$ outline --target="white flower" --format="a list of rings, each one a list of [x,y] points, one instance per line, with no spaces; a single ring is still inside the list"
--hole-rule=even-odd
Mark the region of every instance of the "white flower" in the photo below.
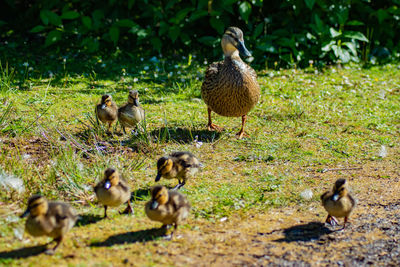
[[[135,77],[133,80],[135,83],[138,82],[138,78]]]
[[[23,65],[24,67],[28,67],[29,65],[29,63],[28,62],[24,62]]]

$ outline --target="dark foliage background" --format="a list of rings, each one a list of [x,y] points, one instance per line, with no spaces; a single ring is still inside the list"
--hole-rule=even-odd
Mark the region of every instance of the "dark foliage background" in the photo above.
[[[2,57],[10,58],[10,51],[29,51],[34,54],[45,56],[57,54],[84,55],[103,55],[140,57],[185,55],[192,54],[213,59],[221,58],[221,51],[219,47],[220,38],[227,26],[236,25],[244,31],[247,46],[253,53],[256,66],[304,66],[364,60],[373,63],[397,59],[400,52],[399,38],[400,0],[276,0],[270,1],[256,0],[246,1],[224,0],[162,0],[90,1],[72,0],[65,1],[57,0],[6,0],[0,2],[0,13],[1,47]]]

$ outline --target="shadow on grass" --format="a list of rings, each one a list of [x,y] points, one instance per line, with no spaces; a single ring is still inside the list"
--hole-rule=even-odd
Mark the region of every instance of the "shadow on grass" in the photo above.
[[[199,141],[208,143],[213,142],[217,140],[222,136],[220,132],[205,130],[207,129],[201,130],[191,130],[187,128],[172,128],[162,127],[151,131],[150,135],[158,138],[162,142],[174,141],[180,143],[191,143],[196,139]]]
[[[132,191],[131,196],[131,200],[134,201],[138,200],[142,200],[146,197],[150,195],[150,188],[145,188],[141,189],[138,189],[134,191]]]
[[[128,244],[140,242],[144,243],[150,241],[157,239],[158,237],[165,236],[167,232],[167,228],[151,228],[153,229],[134,231],[136,232],[130,232],[119,234],[112,236],[111,236],[104,241],[100,242],[94,242],[89,246],[94,247],[110,247],[115,245],[124,244]]]
[[[310,222],[306,224],[297,225],[287,228],[283,230],[285,237],[280,239],[275,240],[275,242],[288,242],[307,241],[305,242],[316,240],[320,238],[321,236],[332,233],[333,231],[326,227],[324,223],[318,222]]]
[[[87,225],[96,223],[102,220],[103,218],[103,216],[90,214],[84,214],[78,216],[80,217],[76,224],[76,227],[80,227],[85,226]]]
[[[27,258],[32,256],[36,256],[42,253],[47,249],[47,245],[41,245],[37,246],[33,246],[17,249],[10,251],[6,251],[0,252],[0,259],[12,259]]]

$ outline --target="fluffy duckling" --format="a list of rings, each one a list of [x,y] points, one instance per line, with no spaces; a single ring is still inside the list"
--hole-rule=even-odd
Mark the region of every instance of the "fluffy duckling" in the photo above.
[[[133,213],[133,209],[130,203],[131,194],[130,189],[127,183],[119,174],[116,170],[112,168],[105,169],[104,179],[97,184],[94,188],[97,197],[100,203],[104,205],[104,218],[107,218],[107,206],[118,206],[124,203],[127,203],[127,208],[121,213]]]
[[[242,61],[239,55],[239,52],[247,57],[251,55],[244,45],[243,33],[238,27],[229,27],[225,32],[221,40],[221,44],[225,57],[224,61],[216,62],[212,63],[206,71],[204,81],[201,88],[202,97],[208,108],[208,130],[214,130],[221,131],[222,128],[212,123],[211,116],[212,111],[222,116],[235,117],[242,117],[242,125],[241,130],[236,134],[240,138],[246,135],[244,129],[245,123],[247,118],[247,114],[257,103],[260,97],[260,90],[256,73],[252,68]]]
[[[182,194],[175,190],[167,190],[167,188],[163,186],[157,185],[152,188],[151,193],[152,199],[146,203],[145,208],[145,212],[149,219],[163,223],[162,227],[166,227],[172,224],[174,225],[174,231],[176,231],[177,227],[183,220],[187,218],[191,207],[186,197]],[[172,237],[174,232],[171,232],[171,239]]]
[[[321,195],[322,203],[325,209],[328,213],[327,217],[326,222],[331,224],[333,226],[338,224],[334,217],[344,217],[344,222],[343,229],[345,228],[348,218],[354,207],[356,203],[352,196],[348,192],[346,186],[346,179],[338,179],[335,183],[332,190],[328,191]]]
[[[185,185],[187,179],[193,176],[199,169],[202,166],[200,162],[194,155],[189,152],[172,152],[169,156],[165,156],[160,158],[157,163],[157,168],[158,172],[155,181],[157,182],[163,177],[169,179],[177,178],[179,183],[176,185],[174,189],[178,189]]]
[[[25,212],[20,217],[22,218],[28,216],[25,226],[25,230],[32,236],[48,236],[54,238],[56,245],[51,249],[46,250],[45,254],[53,254],[62,241],[65,235],[75,224],[78,218],[73,208],[68,203],[47,201],[42,195],[32,195],[28,201],[28,206]]]
[[[118,109],[118,119],[123,129],[123,131],[126,135],[125,127],[135,127],[140,121],[144,119],[144,112],[143,108],[139,105],[139,101],[138,92],[133,90],[129,92],[128,99],[128,103]]]
[[[96,106],[96,113],[99,120],[103,123],[108,124],[108,132],[110,132],[111,124],[117,120],[118,112],[118,108],[114,101],[112,101],[112,97],[109,95],[103,95],[101,101],[101,103]]]

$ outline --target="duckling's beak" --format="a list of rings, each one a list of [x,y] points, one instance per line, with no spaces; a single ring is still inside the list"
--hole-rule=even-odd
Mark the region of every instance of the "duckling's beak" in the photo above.
[[[335,193],[332,198],[333,201],[337,201],[339,198],[339,194]]]
[[[134,98],[134,104],[135,106],[139,106],[139,103],[138,98]]]
[[[30,212],[28,208],[21,216],[20,214],[20,218],[23,218],[29,215]]]
[[[106,108],[106,104],[104,102],[101,106],[101,109],[105,109]]]
[[[251,53],[249,52],[245,46],[243,41],[239,41],[237,47],[237,48],[242,55],[246,57],[250,57],[251,55]]]
[[[161,173],[158,173],[156,177],[155,182],[158,182],[161,178],[162,174],[161,176]]]
[[[150,208],[153,210],[157,208],[159,204],[158,202],[154,200],[155,201],[152,201]]]
[[[108,189],[112,186],[111,185],[110,181],[106,181],[104,185],[105,190],[106,189]]]

